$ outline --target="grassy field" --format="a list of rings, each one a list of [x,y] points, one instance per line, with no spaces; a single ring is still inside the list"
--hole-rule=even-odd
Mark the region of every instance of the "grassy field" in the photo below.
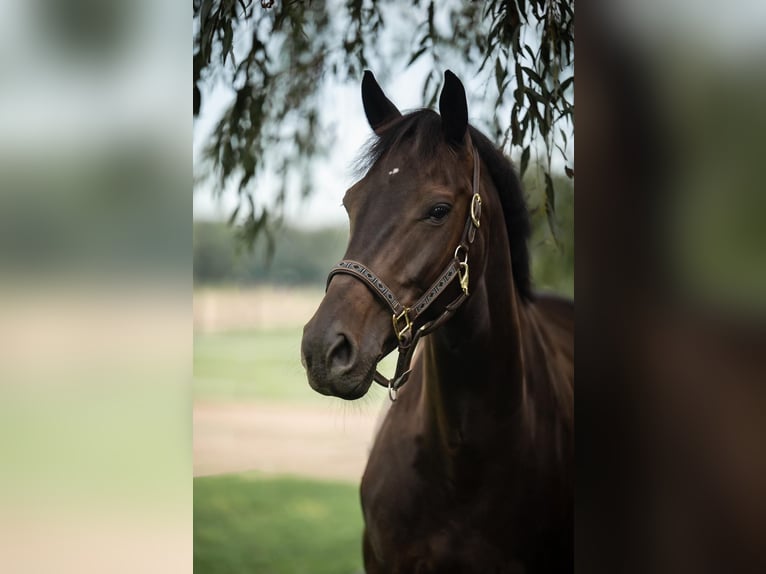
[[[361,545],[362,520],[356,486],[291,478],[267,478],[250,474],[197,478],[194,482],[194,572],[217,574],[354,574],[362,572]]]
[[[262,330],[196,334],[194,340],[194,398],[213,400],[278,400],[306,402],[320,400],[320,396],[309,387],[300,359],[301,327]]]
[[[320,395],[310,388],[303,368],[300,362],[301,326],[243,331],[231,331],[219,333],[194,333],[194,399],[235,401],[250,400],[285,401],[307,403],[334,400]],[[387,373],[393,373],[395,366],[395,356],[388,356],[380,367]],[[375,397],[385,395],[385,390],[374,384],[370,391]]]

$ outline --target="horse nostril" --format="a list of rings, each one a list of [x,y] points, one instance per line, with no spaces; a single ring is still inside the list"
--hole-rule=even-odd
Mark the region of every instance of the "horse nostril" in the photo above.
[[[340,372],[348,370],[353,364],[355,359],[355,347],[344,333],[338,333],[336,338],[329,350],[327,355],[330,372],[337,374]]]

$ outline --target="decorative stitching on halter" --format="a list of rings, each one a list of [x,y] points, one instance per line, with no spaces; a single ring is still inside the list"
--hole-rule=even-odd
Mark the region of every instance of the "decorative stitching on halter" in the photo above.
[[[393,310],[399,309],[401,305],[392,292],[380,278],[371,271],[357,262],[350,260],[342,260],[334,266],[328,277],[328,283],[335,273],[347,273],[364,278],[368,284],[376,290],[378,294],[386,300]]]
[[[414,308],[416,315],[420,315],[423,310],[440,294],[456,273],[455,265],[451,265],[439,280],[425,296],[421,298]]]

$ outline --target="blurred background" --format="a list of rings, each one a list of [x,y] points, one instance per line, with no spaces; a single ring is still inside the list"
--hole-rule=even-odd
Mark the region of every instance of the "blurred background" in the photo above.
[[[182,572],[191,570],[191,436],[189,419],[191,368],[191,163],[189,155],[192,102],[185,88],[193,67],[188,55],[188,7],[175,0],[160,3],[76,0],[1,1],[0,20],[0,572]]]
[[[601,10],[579,21],[578,52],[577,347],[577,459],[577,568],[589,572],[766,572],[766,459],[762,453],[766,430],[766,272],[764,216],[766,212],[762,164],[766,59],[765,4],[745,1],[720,6],[694,0],[669,2],[603,2]]]
[[[358,571],[359,516],[354,475],[385,401],[375,394],[362,403],[331,403],[309,393],[298,364],[297,337],[322,292],[317,280],[342,253],[346,230],[339,197],[352,180],[350,163],[368,133],[357,91],[362,70],[371,68],[391,98],[403,109],[434,103],[445,67],[454,70],[467,86],[471,120],[507,151],[523,172],[534,222],[534,275],[537,287],[571,294],[573,261],[570,177],[574,152],[571,2],[385,2],[309,3],[194,0],[191,55],[189,59],[188,5],[178,2],[71,0],[0,1],[0,392],[0,570],[7,572],[188,572],[192,567],[192,537],[197,536],[199,571],[310,571],[303,558],[330,547],[342,562],[333,572]],[[700,0],[609,4],[596,15],[579,12],[578,51],[578,488],[578,520],[578,557],[590,572],[632,562],[636,571],[732,571],[743,558],[753,572],[763,559],[766,499],[763,319],[766,283],[762,160],[766,56],[763,4],[746,0],[714,7]],[[337,464],[306,470],[293,455],[264,464],[266,450],[292,452],[295,445],[344,445],[325,456]],[[304,413],[323,441],[271,434],[285,411]],[[290,297],[291,324],[279,326],[271,322],[274,297]],[[325,246],[306,265],[297,261],[293,246]],[[192,452],[192,403],[195,431],[207,458]],[[192,473],[195,478],[195,533],[192,529]],[[262,373],[273,358],[278,377]],[[242,430],[232,430],[240,407]]]

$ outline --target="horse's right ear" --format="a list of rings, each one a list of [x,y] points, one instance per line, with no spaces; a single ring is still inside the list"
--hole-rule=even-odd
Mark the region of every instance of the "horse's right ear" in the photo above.
[[[374,75],[368,69],[364,74],[362,82],[362,97],[365,113],[369,123],[374,132],[378,135],[381,135],[383,126],[389,122],[401,116],[400,112],[392,102],[387,98],[375,79]]]

